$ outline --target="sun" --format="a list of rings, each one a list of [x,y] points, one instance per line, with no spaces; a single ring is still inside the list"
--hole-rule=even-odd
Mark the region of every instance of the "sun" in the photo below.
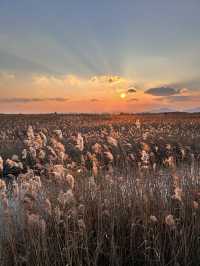
[[[126,96],[126,93],[121,93],[120,96],[123,100]]]

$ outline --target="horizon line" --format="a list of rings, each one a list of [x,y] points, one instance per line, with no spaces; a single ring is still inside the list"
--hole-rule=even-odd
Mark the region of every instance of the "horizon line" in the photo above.
[[[146,111],[142,112],[135,112],[137,113],[129,112],[50,112],[32,113],[23,112],[11,113],[1,112],[0,115],[106,115],[104,114],[111,115],[134,115],[151,114],[158,114],[156,115],[163,114],[176,114],[174,113],[181,114],[200,114],[200,111],[196,112],[181,111],[157,112]]]

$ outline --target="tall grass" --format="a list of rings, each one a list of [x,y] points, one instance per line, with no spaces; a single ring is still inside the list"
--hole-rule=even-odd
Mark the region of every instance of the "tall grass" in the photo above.
[[[52,213],[48,214],[38,203],[37,210],[45,221],[46,227],[28,226],[26,216],[20,200],[13,199],[11,194],[9,200],[9,211],[5,212],[1,205],[0,218],[0,265],[83,265],[138,265],[161,266],[172,265],[177,266],[200,265],[200,209],[198,205],[200,198],[200,191],[199,176],[193,176],[185,169],[180,169],[180,184],[183,196],[180,201],[174,197],[174,179],[171,172],[163,171],[159,173],[147,172],[138,178],[139,174],[135,172],[126,176],[113,178],[106,176],[97,177],[94,183],[88,182],[88,178],[83,176],[77,177],[74,195],[76,200],[61,207],[61,217],[56,213],[57,199],[53,187],[44,183],[40,193],[40,197],[49,196],[52,206]],[[167,215],[172,215],[175,224],[170,224],[166,219]]]

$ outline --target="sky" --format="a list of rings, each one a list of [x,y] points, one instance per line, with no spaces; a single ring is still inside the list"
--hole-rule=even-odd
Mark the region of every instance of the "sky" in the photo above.
[[[47,0],[0,0],[0,113],[35,113],[58,112],[140,112],[166,110],[189,110],[200,107],[200,29],[200,0],[170,0],[166,1],[158,0],[104,0],[98,1],[90,0]]]

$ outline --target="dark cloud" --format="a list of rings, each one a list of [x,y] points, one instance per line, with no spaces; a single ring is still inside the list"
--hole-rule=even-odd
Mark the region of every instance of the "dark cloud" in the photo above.
[[[59,98],[47,98],[46,101],[53,101],[64,102],[70,100],[67,98],[61,98],[57,97]]]
[[[179,90],[176,89],[171,87],[159,87],[155,88],[151,88],[145,91],[145,93],[150,94],[156,96],[167,96],[174,95],[179,93]]]
[[[137,91],[135,89],[131,88],[127,90],[127,93],[132,94],[130,93],[135,93]]]
[[[114,82],[115,81],[111,78],[109,78],[108,81],[110,83]]]
[[[61,98],[57,97],[59,98],[1,98],[0,101],[2,103],[27,103],[42,102],[51,101],[64,102],[69,100],[66,98]]]
[[[109,83],[112,83],[120,80],[120,77],[118,76],[114,76],[116,77],[109,77],[108,80]]]
[[[89,101],[93,102],[98,102],[100,100],[98,99],[94,98]]]

